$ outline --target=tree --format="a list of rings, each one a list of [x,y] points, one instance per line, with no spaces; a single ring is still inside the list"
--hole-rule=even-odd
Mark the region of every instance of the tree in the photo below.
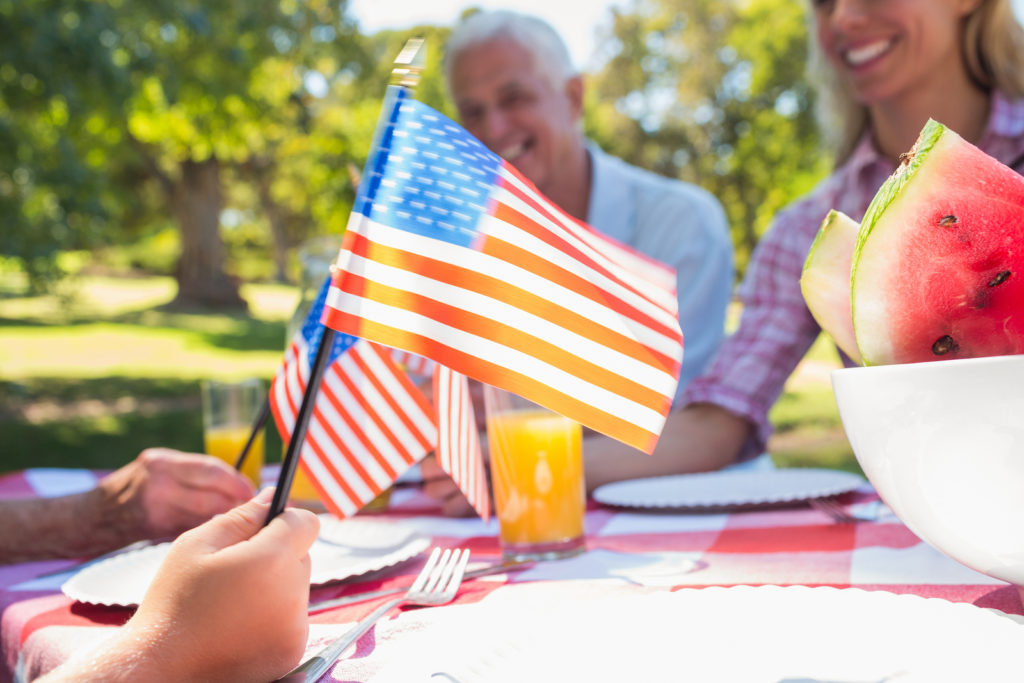
[[[319,60],[332,59],[338,66],[365,63],[355,26],[345,15],[346,4],[317,0],[246,4],[172,0],[129,3],[118,0],[0,0],[0,97],[0,139],[13,145],[0,155],[0,208],[15,218],[15,234],[4,239],[3,246],[22,258],[37,275],[44,273],[43,265],[56,249],[92,244],[120,233],[119,223],[133,212],[129,197],[142,198],[141,185],[156,180],[165,212],[175,218],[181,234],[182,251],[177,269],[178,303],[236,307],[242,303],[236,282],[226,274],[219,222],[224,203],[226,169],[266,171],[288,140],[302,133],[306,78]]]
[[[807,190],[830,168],[813,122],[813,94],[804,78],[806,55],[806,27],[804,4],[780,0],[636,0],[625,10],[614,10],[612,26],[603,48],[610,61],[590,82],[585,123],[588,133],[612,153],[638,165],[703,186],[721,199],[732,227],[740,272],[772,216],[784,205]]]

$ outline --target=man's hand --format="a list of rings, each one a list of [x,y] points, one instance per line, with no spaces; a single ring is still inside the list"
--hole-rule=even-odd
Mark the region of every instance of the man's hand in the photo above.
[[[0,564],[46,559],[93,556],[113,550],[139,540],[172,537],[234,507],[252,496],[253,490],[249,481],[224,462],[207,455],[185,453],[162,448],[144,450],[135,460],[103,478],[94,489],[82,493],[52,498],[25,498],[0,501]]]
[[[96,488],[102,505],[119,507],[123,512],[117,517],[138,528],[125,530],[135,538],[129,539],[172,537],[238,505],[252,497],[253,489],[248,480],[226,463],[214,457],[162,448],[151,448],[144,451],[133,461],[102,479]]]

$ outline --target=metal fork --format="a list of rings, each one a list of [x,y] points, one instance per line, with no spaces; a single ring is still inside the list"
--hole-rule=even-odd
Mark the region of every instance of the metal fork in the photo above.
[[[424,606],[433,606],[446,604],[454,599],[460,585],[470,553],[469,549],[443,550],[435,547],[423,568],[405,595],[386,602],[361,620],[346,633],[330,643],[290,672],[278,680],[290,683],[317,681],[351,645],[387,612],[401,604]]]
[[[865,521],[847,511],[844,507],[834,500],[829,498],[813,498],[808,501],[811,507],[824,513],[830,517],[835,522],[841,524],[854,524],[863,521]]]

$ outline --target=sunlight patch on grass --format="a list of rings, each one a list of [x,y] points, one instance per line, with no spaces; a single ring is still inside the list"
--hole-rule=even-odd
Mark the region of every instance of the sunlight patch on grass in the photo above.
[[[300,294],[299,288],[290,285],[274,284],[246,284],[241,287],[241,295],[248,302],[251,314],[255,317],[262,320],[289,320],[298,304]]]
[[[175,281],[168,277],[126,278],[98,277],[82,278],[82,286],[79,290],[79,304],[81,312],[88,312],[99,317],[116,316],[131,311],[159,306],[170,302],[175,296],[177,289]]]
[[[71,327],[7,328],[0,343],[0,376],[10,379],[63,376],[69,378],[92,378],[113,375],[145,377],[210,377],[233,378],[253,376],[271,378],[281,360],[281,351],[224,349],[212,346],[193,330],[96,323]],[[205,327],[215,327],[218,321],[211,319]]]

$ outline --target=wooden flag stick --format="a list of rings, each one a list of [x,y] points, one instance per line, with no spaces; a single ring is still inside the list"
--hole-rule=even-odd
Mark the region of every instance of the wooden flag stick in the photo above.
[[[260,430],[263,429],[269,417],[270,411],[269,395],[263,405],[258,416],[254,422],[251,432],[242,450],[236,460],[234,467],[237,472],[241,470],[255,440]]]

